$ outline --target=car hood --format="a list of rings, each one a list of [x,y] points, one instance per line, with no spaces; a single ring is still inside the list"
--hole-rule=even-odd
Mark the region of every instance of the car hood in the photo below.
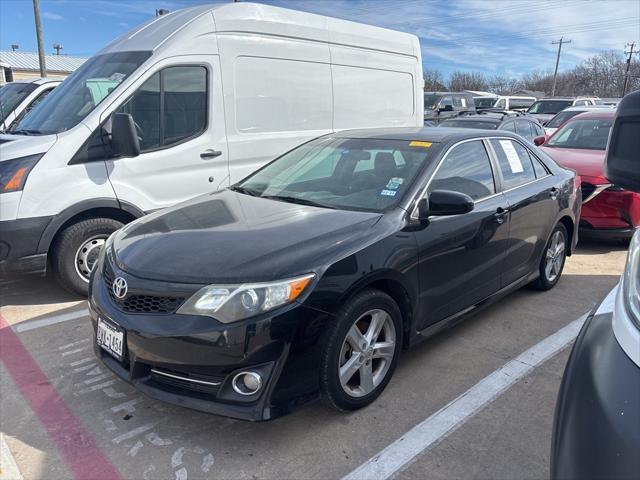
[[[114,236],[113,247],[118,267],[131,274],[142,278],[180,283],[234,283],[267,281],[289,277],[320,269],[334,258],[347,255],[374,240],[376,235],[372,228],[383,215],[377,213],[337,210],[301,205],[254,197],[229,190],[223,190],[144,217],[124,227]]]
[[[604,167],[605,151],[600,150],[578,149],[547,147],[541,147],[541,149],[555,160],[559,164],[565,167],[573,169],[582,177],[590,177],[606,181],[604,175]]]
[[[0,161],[3,161],[42,153],[48,151],[57,139],[57,135],[37,135],[32,136],[8,134],[0,134],[0,144],[2,151],[2,155],[0,155]]]

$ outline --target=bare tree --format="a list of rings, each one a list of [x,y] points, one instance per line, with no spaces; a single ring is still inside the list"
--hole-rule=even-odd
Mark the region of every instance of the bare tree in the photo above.
[[[488,88],[488,83],[486,78],[483,74],[476,72],[468,72],[456,71],[451,74],[449,81],[449,90],[454,91],[470,90],[479,91],[486,91]]]
[[[424,79],[424,91],[443,91],[447,89],[445,85],[444,79],[442,73],[437,70],[431,70],[423,73]]]

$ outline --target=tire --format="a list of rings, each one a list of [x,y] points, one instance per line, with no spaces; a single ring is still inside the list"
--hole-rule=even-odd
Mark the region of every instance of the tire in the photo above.
[[[320,389],[324,403],[330,407],[342,411],[359,409],[373,402],[385,388],[392,376],[397,364],[402,342],[402,325],[400,309],[394,300],[388,295],[378,290],[366,289],[352,297],[340,310],[325,334],[321,357],[320,374]],[[351,379],[343,386],[340,374],[341,365],[345,372],[352,370],[345,366],[349,363],[355,368],[351,377],[347,374],[342,377]],[[368,331],[375,320],[378,324],[382,323],[377,335],[372,336],[374,341],[367,341],[367,333],[373,333],[373,329]],[[359,374],[364,371],[371,372],[370,382]],[[352,346],[358,342],[367,342],[366,346],[362,344],[357,350]],[[358,328],[362,336],[354,335],[351,328]],[[371,348],[377,344],[379,348]]]
[[[544,291],[549,290],[557,284],[561,276],[566,260],[568,245],[568,235],[565,227],[562,223],[558,223],[554,229],[545,247],[539,266],[539,278],[532,283],[533,288]],[[549,264],[551,261],[556,262],[554,267],[549,270]],[[560,245],[555,243],[559,238],[562,243],[562,249]]]
[[[75,294],[86,297],[88,292],[89,274],[101,246],[111,233],[122,227],[123,223],[110,218],[90,218],[68,226],[57,235],[52,248],[51,261],[53,272],[59,284],[67,290]]]

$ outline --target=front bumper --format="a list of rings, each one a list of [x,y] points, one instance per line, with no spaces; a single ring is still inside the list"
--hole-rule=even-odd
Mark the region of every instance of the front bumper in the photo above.
[[[225,325],[207,317],[194,315],[126,313],[121,310],[108,292],[101,265],[94,273],[90,287],[89,310],[95,334],[99,317],[116,324],[125,331],[125,350],[122,362],[97,346],[95,352],[105,365],[121,378],[149,396],[170,403],[209,413],[246,420],[259,421],[273,419],[319,398],[318,376],[320,324],[327,320],[327,315],[297,304],[287,307],[284,312]],[[233,390],[231,382],[236,373],[247,370],[258,371],[263,379],[263,386],[254,396],[243,396]],[[139,281],[149,289],[155,283],[127,276],[130,286]]]
[[[600,311],[596,308],[589,316],[576,341],[567,364],[557,400],[552,441],[551,462],[551,479],[637,478],[640,468],[640,375],[640,368],[626,355],[614,336],[612,325],[612,313]]]
[[[38,245],[43,233],[53,217],[36,217],[13,220],[0,221],[0,279],[17,274],[31,273],[42,274],[46,273],[47,257],[46,252],[38,252]]]

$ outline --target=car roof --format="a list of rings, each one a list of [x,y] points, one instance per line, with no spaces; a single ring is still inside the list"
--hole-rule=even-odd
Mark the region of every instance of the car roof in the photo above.
[[[577,115],[570,120],[581,119],[613,119],[617,111],[613,109],[599,109],[595,111],[588,111]]]
[[[443,127],[414,127],[412,128],[402,127],[396,128],[380,128],[349,130],[342,131],[328,135],[333,137],[342,138],[373,139],[416,141],[425,141],[435,143],[443,143],[485,136],[496,136],[496,130]],[[510,132],[500,131],[500,135],[510,136],[518,138],[515,134],[510,134]]]
[[[442,121],[441,123],[445,123],[449,121],[459,121],[482,122],[493,121],[496,123],[500,123],[503,119],[510,118],[517,118],[514,116],[510,116],[504,115],[497,113],[493,113],[488,113],[463,116],[449,118]]]

